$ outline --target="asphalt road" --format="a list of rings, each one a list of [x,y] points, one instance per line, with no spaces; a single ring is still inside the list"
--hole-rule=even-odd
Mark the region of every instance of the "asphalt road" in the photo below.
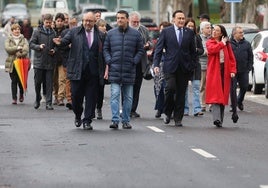
[[[73,121],[74,117],[73,113],[65,107],[56,106],[54,111],[46,111],[44,103],[37,111],[32,107],[35,97],[33,87],[33,72],[31,68],[28,83],[28,89],[23,104],[11,105],[10,76],[1,69],[0,70],[0,188],[82,188],[86,187],[107,188],[141,188],[145,187],[160,188],[166,187],[201,188],[268,188],[268,127],[267,123],[268,117],[268,102],[263,95],[252,95],[248,92],[245,103],[245,110],[239,113],[240,118],[237,124],[232,124],[231,115],[227,107],[223,128],[215,128],[212,123],[211,113],[207,112],[201,117],[188,116],[183,119],[184,127],[174,127],[174,121],[169,125],[164,125],[162,119],[155,119],[153,87],[153,81],[144,81],[142,86],[140,103],[138,108],[141,118],[131,119],[133,130],[109,130],[111,115],[109,100],[109,85],[105,90],[105,98],[103,110],[104,120],[93,120],[94,131],[87,131],[74,127]],[[0,45],[0,68],[4,66],[5,55],[2,45]],[[3,44],[4,38],[0,36],[0,43]]]

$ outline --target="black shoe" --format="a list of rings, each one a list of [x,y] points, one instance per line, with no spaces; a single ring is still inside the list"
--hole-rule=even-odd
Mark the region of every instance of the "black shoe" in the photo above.
[[[102,118],[103,120],[102,114],[102,110],[101,109],[97,109],[97,119],[101,120]]]
[[[66,103],[66,107],[70,110],[72,110],[72,104],[70,103]]]
[[[204,112],[206,112],[206,107],[202,107],[201,111]]]
[[[202,112],[197,112],[199,113],[195,113],[194,116],[201,116],[205,114]]]
[[[141,117],[139,116],[141,115],[136,112],[131,112],[130,117],[132,117],[136,118]]]
[[[54,109],[51,104],[47,104],[49,105],[46,105],[46,110],[54,110]]]
[[[165,124],[169,124],[170,122],[170,117],[166,115],[163,120]]]
[[[161,113],[158,109],[155,115],[155,118],[160,118],[161,117]]]
[[[242,111],[244,110],[244,107],[242,103],[240,104],[238,104],[238,109]]]
[[[118,129],[118,123],[113,122],[110,126],[110,128],[114,129]]]
[[[131,129],[133,127],[128,123],[124,122],[122,125],[122,128],[125,129]]]
[[[214,122],[214,126],[215,125],[218,127],[222,127],[222,124],[220,120],[215,120]]]
[[[35,100],[34,107],[36,109],[38,109],[40,106],[40,102],[36,101]]]
[[[77,118],[76,117],[74,123],[76,127],[80,127],[82,123],[82,120]]]
[[[83,129],[86,130],[93,130],[93,127],[92,127],[90,122],[83,122]]]
[[[175,126],[182,127],[183,126],[181,122],[182,121],[175,121]]]
[[[233,123],[237,123],[237,122],[239,118],[237,114],[232,114],[232,117]]]

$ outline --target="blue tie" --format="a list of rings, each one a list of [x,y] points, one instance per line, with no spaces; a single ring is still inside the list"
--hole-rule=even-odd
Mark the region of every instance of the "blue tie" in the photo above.
[[[183,32],[182,28],[178,28],[178,33],[179,31],[178,36],[178,40],[179,46],[181,46],[183,34],[182,32]]]

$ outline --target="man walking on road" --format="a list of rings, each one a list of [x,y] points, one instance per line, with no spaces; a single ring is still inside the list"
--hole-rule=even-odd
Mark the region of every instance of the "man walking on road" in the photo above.
[[[140,62],[141,58],[144,53],[142,38],[140,33],[136,30],[128,26],[129,16],[128,12],[121,10],[117,12],[117,23],[118,27],[108,31],[104,44],[104,48],[103,51],[106,64],[107,64],[105,72],[104,78],[109,80],[111,83],[111,99],[112,123],[109,127],[117,130],[120,119],[119,115],[120,97],[121,89],[122,91],[123,104],[122,115],[122,123],[124,129],[130,129],[133,127],[129,124],[130,118],[130,114],[132,105],[133,93],[133,86],[135,82],[136,72],[136,65]]]
[[[174,116],[175,126],[182,126],[182,119],[184,114],[185,98],[186,89],[188,84],[188,81],[191,76],[193,71],[196,66],[196,54],[195,37],[194,33],[191,29],[184,27],[185,23],[185,15],[182,10],[178,10],[173,13],[173,18],[174,24],[162,30],[158,41],[155,49],[154,64],[154,70],[155,74],[159,74],[159,68],[162,56],[163,49],[167,50],[163,64],[164,77],[166,81],[165,93],[164,112],[167,116],[163,119],[165,124],[169,124],[171,116],[174,110]]]
[[[231,42],[232,47],[234,55],[235,55],[236,62],[237,72],[236,76],[233,78],[233,82],[231,90],[232,91],[234,92],[234,97],[231,97],[232,109],[233,113],[236,113],[236,107],[238,107],[241,111],[245,108],[244,107],[243,103],[246,92],[248,88],[249,82],[249,78],[248,74],[251,69],[252,69],[253,63],[253,54],[252,49],[250,44],[246,39],[245,41],[243,30],[241,27],[238,26],[233,28]],[[236,96],[237,83],[239,84],[239,88],[240,88],[238,96]]]
[[[97,91],[99,84],[100,67],[102,67],[103,60],[102,57],[102,46],[104,38],[104,34],[100,32],[95,25],[95,17],[93,12],[89,12],[84,14],[81,26],[73,28],[61,39],[59,38],[55,38],[54,41],[57,45],[64,46],[71,44],[71,48],[67,65],[67,76],[71,81],[71,85],[72,103],[73,111],[75,115],[75,127],[80,127],[83,123],[83,128],[88,130],[92,130],[93,128],[91,125],[95,109],[97,97]],[[82,120],[81,117],[84,109],[84,117]],[[85,108],[83,108],[83,103],[85,97]]]
[[[50,14],[45,14],[43,20],[43,25],[40,25],[37,30],[35,30],[30,40],[30,48],[35,51],[34,56],[34,81],[35,85],[36,99],[34,104],[34,108],[37,109],[40,107],[41,95],[41,84],[45,81],[46,89],[46,110],[53,110],[52,103],[53,80],[53,76],[54,66],[56,62],[55,53],[55,45],[52,39],[56,37],[55,31],[51,28],[53,19],[53,16]]]
[[[142,57],[140,62],[136,65],[136,74],[135,83],[133,89],[133,100],[131,112],[130,116],[133,117],[140,117],[140,114],[136,112],[138,106],[139,100],[140,91],[143,79],[143,73],[145,72],[146,66],[148,63],[147,53],[144,53]],[[145,52],[153,47],[153,45],[149,36],[149,32],[147,28],[144,26],[140,24],[141,15],[138,12],[134,11],[130,13],[129,18],[129,26],[139,31],[142,36],[144,48]]]

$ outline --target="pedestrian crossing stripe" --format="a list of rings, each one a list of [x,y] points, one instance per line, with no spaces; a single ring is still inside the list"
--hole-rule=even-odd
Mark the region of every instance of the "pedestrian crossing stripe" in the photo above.
[[[161,133],[166,132],[154,126],[148,126],[146,127],[156,132],[157,132]]]

